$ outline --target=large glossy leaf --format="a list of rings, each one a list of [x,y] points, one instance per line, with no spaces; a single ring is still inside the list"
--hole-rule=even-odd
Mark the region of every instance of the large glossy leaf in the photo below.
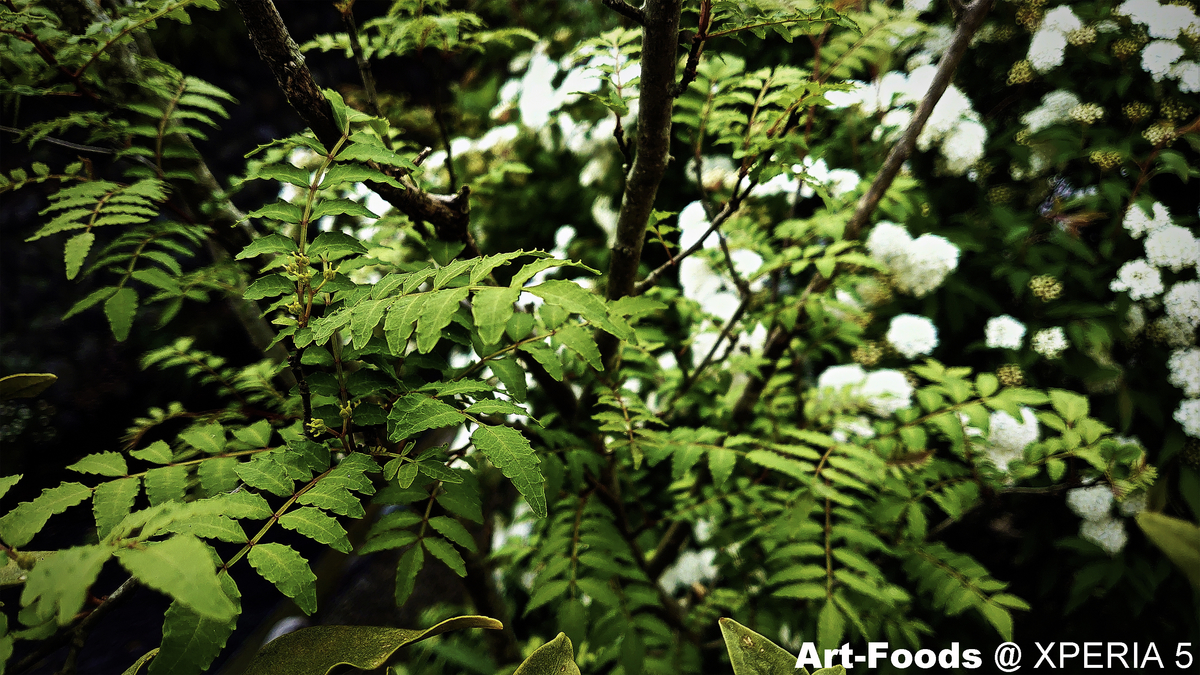
[[[449,631],[470,628],[503,629],[503,624],[495,619],[479,616],[461,616],[444,621],[424,631],[368,626],[319,626],[301,629],[278,638],[263,647],[248,668],[247,675],[326,675],[336,666],[345,664],[364,670],[374,669],[384,665],[394,652],[402,647]]]
[[[794,675],[799,672],[808,675],[803,669],[797,670],[795,657],[766,638],[728,618],[723,618],[718,621],[732,664],[734,675]]]
[[[560,632],[557,637],[537,649],[519,666],[513,675],[580,675],[580,671],[573,658],[573,644],[567,635]]]
[[[1151,541],[1174,563],[1183,571],[1195,589],[1200,589],[1200,526],[1190,522],[1157,513],[1143,512],[1137,515],[1137,524]]]
[[[18,373],[0,378],[0,400],[7,400],[15,398],[27,398],[36,397],[57,380],[57,375],[46,373]]]

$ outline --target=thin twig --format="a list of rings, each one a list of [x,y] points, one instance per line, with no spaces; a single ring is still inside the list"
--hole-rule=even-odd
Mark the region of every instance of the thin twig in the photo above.
[[[63,646],[67,641],[80,637],[85,637],[98,621],[126,600],[131,592],[139,583],[130,576],[120,586],[105,598],[102,603],[88,614],[44,641],[39,645],[38,649],[28,655],[15,665],[12,672],[19,673],[29,670]]]
[[[354,0],[349,0],[345,2],[336,4],[347,31],[348,40],[358,68],[367,96],[367,102],[370,113],[376,117],[383,117],[379,102],[372,70],[369,62],[365,56],[353,13]],[[382,139],[387,147],[391,148],[391,139],[386,137]]]
[[[693,35],[689,52],[680,81],[672,87],[672,96],[677,97],[683,94],[695,79],[700,58],[703,52],[706,41],[709,37],[708,30],[711,25],[711,0],[702,0],[699,11],[698,25],[697,32]]]
[[[47,136],[43,136],[35,141],[43,141],[78,151],[106,154],[115,154],[114,150],[89,145],[79,144]],[[24,130],[6,126],[0,124],[0,131],[18,134],[24,133]]]
[[[634,7],[623,0],[602,0],[602,4],[625,17],[630,19],[640,25],[645,25],[645,17],[642,9]]]

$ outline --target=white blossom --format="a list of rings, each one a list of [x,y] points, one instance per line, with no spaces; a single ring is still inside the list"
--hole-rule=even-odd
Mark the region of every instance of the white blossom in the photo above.
[[[1109,555],[1114,555],[1122,550],[1127,541],[1124,522],[1113,518],[1106,518],[1098,521],[1086,520],[1081,523],[1080,532],[1081,537],[1098,545]]]
[[[959,249],[942,236],[926,234],[914,240],[903,228],[893,223],[883,221],[874,227],[867,241],[867,248],[871,255],[885,264],[891,269],[897,290],[921,298],[940,285],[957,266]]]
[[[1147,258],[1155,267],[1168,267],[1175,272],[1181,271],[1184,267],[1195,266],[1200,258],[1200,243],[1187,228],[1176,225],[1167,225],[1156,229],[1150,233],[1145,243]]]
[[[1054,30],[1065,34],[1083,27],[1082,21],[1078,18],[1070,7],[1066,5],[1061,5],[1049,11],[1044,15],[1041,27],[1042,30]]]
[[[1022,116],[1021,120],[1029,129],[1030,133],[1034,133],[1055,124],[1069,119],[1069,111],[1081,102],[1072,92],[1064,90],[1056,90],[1046,94],[1038,107]]]
[[[695,584],[715,579],[718,569],[715,564],[716,550],[709,548],[699,551],[686,551],[680,555],[676,563],[664,571],[659,583],[669,594],[680,588],[688,588]]]
[[[909,314],[902,314],[893,318],[890,323],[886,338],[896,349],[908,359],[912,359],[919,355],[928,355],[938,346],[937,330],[932,321],[926,317]]]
[[[932,0],[904,0],[904,6],[905,10],[919,13],[927,11],[932,4]]]
[[[1056,358],[1069,346],[1063,328],[1059,327],[1054,327],[1039,331],[1033,336],[1032,345],[1034,351],[1048,358],[1052,359]]]
[[[1067,491],[1067,505],[1073,512],[1084,520],[1097,521],[1105,519],[1110,516],[1114,500],[1111,488],[1106,484],[1099,484],[1088,487],[1078,488]]]
[[[1129,0],[1120,5],[1115,12],[1127,16],[1135,23],[1146,25],[1151,37],[1162,39],[1176,39],[1182,31],[1193,25],[1200,25],[1194,12],[1188,7],[1173,5],[1162,5],[1156,0]]]
[[[1155,81],[1161,81],[1168,73],[1173,65],[1184,53],[1183,48],[1174,41],[1162,40],[1153,41],[1143,50],[1141,63],[1144,70],[1148,71]]]
[[[1168,315],[1160,317],[1154,322],[1154,326],[1165,343],[1175,349],[1190,347],[1196,343],[1194,326],[1187,320]]]
[[[901,371],[885,369],[870,373],[861,386],[860,392],[866,399],[868,404],[876,415],[887,416],[910,405],[913,388]]]
[[[1035,34],[1031,42],[1028,57],[1034,69],[1039,72],[1044,73],[1062,64],[1067,41],[1065,34],[1059,31],[1047,28],[1043,26]]]
[[[1137,303],[1133,303],[1129,308],[1124,326],[1126,333],[1130,336],[1136,336],[1142,331],[1146,324],[1146,318],[1145,311],[1141,304]]]
[[[1164,297],[1165,310],[1168,317],[1185,326],[1190,330],[1194,330],[1200,323],[1200,281],[1194,280],[1185,282],[1176,283]]]
[[[1143,490],[1138,492],[1132,496],[1128,496],[1118,504],[1118,509],[1121,514],[1128,517],[1134,516],[1146,509],[1147,503],[1147,492]]]
[[[987,348],[994,348],[1018,349],[1021,347],[1026,330],[1026,326],[1010,315],[1002,315],[989,319],[985,331]]]
[[[1164,288],[1160,273],[1156,267],[1152,266],[1144,259],[1137,259],[1126,263],[1121,267],[1116,278],[1110,283],[1110,290],[1117,292],[1127,291],[1133,300],[1138,300],[1155,296],[1163,292]]]
[[[1019,422],[1008,413],[1003,411],[996,411],[991,414],[989,421],[989,428],[987,456],[1000,471],[1007,471],[1009,462],[1022,458],[1025,448],[1030,444],[1038,440],[1039,434],[1038,422],[1032,410],[1023,406],[1020,410],[1023,420]]]
[[[1193,61],[1179,61],[1173,65],[1169,74],[1172,78],[1180,80],[1178,86],[1181,93],[1195,93],[1200,92],[1200,63]]]
[[[1123,225],[1135,239],[1171,224],[1169,211],[1161,203],[1155,202],[1151,207],[1151,211],[1146,211],[1143,207],[1136,205],[1130,207],[1123,220]]]
[[[1200,397],[1200,347],[1183,350],[1176,350],[1168,360],[1169,380],[1171,384],[1183,390],[1186,396],[1193,398]]]
[[[840,390],[848,386],[856,386],[862,384],[867,376],[863,368],[857,364],[833,366],[827,369],[819,376],[817,384],[818,389],[830,388]]]
[[[881,221],[874,226],[867,240],[866,246],[871,255],[885,264],[891,265],[894,260],[905,255],[907,248],[912,243],[912,238],[904,228],[894,223],[886,221]]]
[[[967,172],[971,166],[983,157],[987,138],[987,129],[976,120],[968,120],[959,124],[944,139],[941,148],[942,155],[945,159],[945,172],[952,175],[961,175]]]
[[[1183,427],[1184,433],[1190,436],[1200,438],[1200,398],[1191,398],[1183,401],[1172,417]]]

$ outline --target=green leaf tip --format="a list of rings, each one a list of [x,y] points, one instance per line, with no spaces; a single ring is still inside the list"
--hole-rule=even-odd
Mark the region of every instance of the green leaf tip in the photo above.
[[[292,675],[325,675],[338,665],[349,665],[364,670],[372,670],[385,664],[396,650],[404,646],[450,631],[470,628],[503,629],[503,624],[498,620],[481,616],[460,616],[442,622],[424,631],[370,626],[319,626],[301,629],[278,638],[263,647],[246,670],[247,675],[271,675],[281,673]]]
[[[795,657],[766,638],[729,618],[721,618],[718,622],[730,657],[734,675],[794,675],[798,672],[808,675],[803,669],[797,670]]]
[[[513,675],[580,675],[580,670],[574,661],[572,642],[566,634],[560,632],[554,639],[538,648],[520,665]]]

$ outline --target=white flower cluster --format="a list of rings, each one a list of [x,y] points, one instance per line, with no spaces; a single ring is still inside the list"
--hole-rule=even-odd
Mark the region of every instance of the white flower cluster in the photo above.
[[[1028,55],[1028,59],[1036,71],[1044,73],[1062,64],[1067,41],[1067,34],[1084,26],[1069,6],[1062,5],[1047,12],[1039,28],[1032,39]]]
[[[1146,26],[1150,37],[1155,38],[1142,53],[1142,66],[1157,82],[1167,78],[1179,80],[1179,90],[1184,93],[1200,92],[1200,63],[1189,60],[1180,60],[1186,51],[1175,41],[1185,34],[1194,34],[1200,31],[1200,20],[1192,8],[1184,5],[1161,4],[1156,0],[1128,0],[1115,9],[1116,13],[1128,16],[1132,22]]]
[[[862,367],[856,364],[830,367],[819,376],[817,384],[818,391],[829,389],[840,391],[849,388],[851,397],[866,406],[876,415],[886,417],[897,411],[910,406],[914,388],[901,371],[884,369],[866,373]]]
[[[921,298],[942,284],[946,277],[957,268],[959,249],[943,237],[926,233],[914,240],[903,227],[885,221],[876,224],[867,240],[866,246],[871,255],[889,267],[897,290]]]
[[[957,87],[951,84],[935,106],[930,117],[917,140],[918,147],[925,152],[935,144],[940,144],[944,170],[950,175],[962,175],[984,155],[987,132],[971,102]],[[913,115],[909,108],[917,105],[930,88],[936,69],[935,65],[921,65],[908,74],[896,71],[890,71],[873,83],[857,82],[861,87],[851,92],[829,92],[825,95],[834,108],[857,106],[867,115],[886,112],[880,124],[885,127],[905,127]]]
[[[996,411],[991,414],[989,424],[988,446],[986,452],[987,457],[1000,471],[1007,471],[1009,462],[1023,458],[1025,447],[1039,439],[1039,426],[1035,415],[1031,409],[1022,406],[1021,411],[1022,420],[1018,421],[1005,411]]]
[[[902,314],[893,318],[890,323],[886,338],[896,349],[900,353],[910,360],[917,356],[931,354],[938,344],[937,330],[932,321],[926,317],[909,314]]]
[[[1157,268],[1151,265],[1144,259],[1138,259],[1124,263],[1118,273],[1117,278],[1110,283],[1110,290],[1117,292],[1127,291],[1133,300],[1138,300],[1153,297],[1163,292],[1164,288],[1161,275]]]
[[[1170,291],[1164,296],[1164,304],[1167,317],[1188,330],[1194,331],[1200,324],[1200,281],[1192,280],[1174,284]]]
[[[1044,95],[1039,106],[1021,117],[1022,123],[1026,125],[1030,133],[1035,133],[1054,124],[1070,120],[1070,111],[1080,104],[1080,100],[1071,92],[1064,90],[1055,90]]]
[[[1138,205],[1131,206],[1123,218],[1123,226],[1130,232],[1130,236],[1136,239],[1146,234],[1171,224],[1170,213],[1163,204],[1155,202],[1148,211]]]
[[[1200,348],[1192,348],[1185,350],[1176,350],[1168,360],[1169,379],[1170,383],[1184,391],[1185,395],[1191,398],[1200,397]]]
[[[1032,346],[1034,351],[1050,359],[1055,359],[1069,346],[1063,328],[1059,327],[1054,327],[1038,331],[1034,336],[1032,340]]]
[[[1185,434],[1193,437],[1200,438],[1200,398],[1186,399],[1174,413],[1173,419],[1181,425]]]
[[[1020,349],[1026,332],[1026,326],[1010,315],[1003,315],[989,319],[985,331],[987,348]]]
[[[1146,256],[1149,262],[1157,267],[1169,267],[1172,271],[1179,272],[1185,267],[1196,266],[1200,261],[1200,241],[1186,228],[1176,225],[1167,225],[1155,229],[1149,235],[1145,243]]]
[[[1112,517],[1111,513],[1114,500],[1111,487],[1102,484],[1089,487],[1072,489],[1068,492],[1067,503],[1070,509],[1083,519],[1080,529],[1080,537],[1099,545],[1108,555],[1114,555],[1123,549],[1127,541],[1124,522]]]

